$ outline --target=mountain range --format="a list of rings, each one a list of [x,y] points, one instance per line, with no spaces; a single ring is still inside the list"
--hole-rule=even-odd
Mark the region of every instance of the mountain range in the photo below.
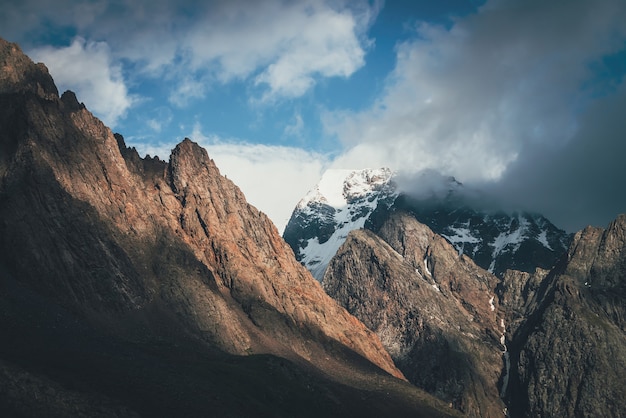
[[[618,393],[625,389],[614,370],[625,371],[624,352],[618,347],[625,336],[621,318],[624,306],[622,255],[624,240],[608,236],[622,236],[626,218],[620,217],[606,230],[589,228],[572,236],[561,230],[540,214],[518,211],[508,212],[488,207],[454,178],[427,172],[413,179],[417,184],[398,186],[395,175],[388,169],[359,170],[329,170],[317,186],[298,203],[283,234],[298,259],[319,279],[327,293],[378,335],[394,361],[410,382],[436,396],[468,416],[622,416]],[[593,285],[590,276],[603,240],[612,242],[614,255],[609,257],[616,278],[610,287]],[[585,271],[572,281],[572,265],[584,265]],[[596,382],[606,374],[610,389]],[[612,359],[616,358],[615,369],[604,370]],[[358,188],[353,187],[354,179],[360,179]],[[576,248],[586,248],[584,257]]]
[[[355,170],[327,170],[318,185],[302,198],[295,208],[283,234],[283,238],[292,248],[298,260],[310,270],[315,278],[321,281],[326,267],[351,230],[366,228],[374,231],[394,212],[403,211],[425,224],[452,244],[460,254],[466,253],[480,266],[499,276],[509,269],[531,272],[537,267],[550,268],[567,249],[571,236],[558,228],[540,214],[519,211],[511,212],[490,208],[481,208],[476,203],[477,199],[455,179],[426,172],[412,180],[414,190],[425,184],[419,194],[406,192],[407,186],[398,187],[394,173],[389,168]]]
[[[44,64],[34,64],[16,45],[0,39],[0,333],[0,415],[20,417],[126,417],[149,416],[297,417],[446,417],[623,416],[626,406],[624,375],[626,368],[626,216],[620,216],[605,229],[588,227],[570,237],[539,214],[486,212],[460,199],[462,186],[452,178],[445,181],[443,196],[416,196],[400,192],[393,173],[387,169],[331,172],[299,203],[282,238],[270,220],[247,202],[239,188],[222,175],[206,151],[188,138],[176,145],[167,161],[140,155],[102,123],[69,90],[60,96]]]

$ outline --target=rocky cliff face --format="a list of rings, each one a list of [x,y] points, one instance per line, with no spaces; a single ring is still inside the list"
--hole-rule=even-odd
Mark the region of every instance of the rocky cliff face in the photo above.
[[[7,389],[0,405],[15,413],[28,416],[47,406],[44,397],[30,404],[26,393],[59,389],[58,415],[101,406],[103,415],[133,416],[134,412],[197,415],[211,411],[223,416],[268,416],[365,414],[371,416],[387,412],[441,417],[450,413],[430,397],[408,386],[374,333],[325,294],[318,282],[299,264],[268,218],[246,202],[240,190],[220,173],[204,149],[187,139],[174,148],[169,162],[140,157],[81,105],[70,91],[60,98],[44,65],[32,63],[16,45],[0,41],[0,315],[0,328],[11,344],[3,345],[2,386]],[[368,392],[372,397],[362,400],[359,394]],[[232,355],[254,355],[247,360]]]
[[[457,252],[447,241],[409,215],[397,212],[388,216],[375,235],[367,230],[353,231],[330,263],[323,282],[325,290],[377,333],[399,367],[411,382],[448,402],[469,416],[501,416],[505,413],[512,417],[557,416],[623,416],[625,387],[623,376],[626,369],[626,283],[626,215],[622,215],[605,230],[590,227],[576,234],[566,255],[550,270],[537,269],[532,273],[510,270],[505,272],[501,280],[477,266],[466,256]]]
[[[522,302],[523,308],[517,302],[517,311],[525,311],[526,318],[509,339],[511,362],[511,382],[507,395],[510,405],[511,416],[623,416],[626,409],[624,374],[626,370],[626,321],[626,216],[622,215],[605,230],[590,227],[576,234],[567,254],[558,266],[537,283],[535,276],[529,279],[531,291],[521,297],[513,296],[515,286],[510,286],[503,295]]]
[[[450,242],[458,251],[471,257],[476,264],[500,277],[509,269],[533,273],[536,268],[551,269],[557,261],[566,251],[571,237],[564,231],[556,227],[546,218],[540,214],[525,212],[507,212],[476,207],[481,205],[463,195],[462,185],[458,184],[445,196],[435,196],[416,198],[403,195],[395,202],[394,208],[411,213],[418,221],[427,225]],[[374,214],[373,219],[379,217],[385,214]],[[369,227],[376,230],[376,224]]]
[[[477,266],[466,255],[461,255],[443,238],[407,214],[395,213],[382,226],[378,235],[366,230],[353,231],[329,265],[323,281],[325,290],[378,335],[398,366],[411,382],[448,402],[457,409],[471,416],[495,417],[502,416],[505,405],[500,399],[498,386],[503,366],[503,334],[495,292],[498,281],[496,277]]]

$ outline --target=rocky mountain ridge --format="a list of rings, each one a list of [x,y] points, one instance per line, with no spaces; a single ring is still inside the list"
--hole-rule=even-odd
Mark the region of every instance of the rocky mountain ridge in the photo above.
[[[519,324],[514,332],[507,335],[507,344],[510,348],[511,379],[506,395],[512,417],[531,416],[624,416],[626,401],[623,396],[626,390],[623,377],[626,370],[626,329],[624,320],[626,311],[626,215],[621,215],[605,229],[589,227],[576,234],[567,254],[551,272],[539,272],[521,277],[505,276],[501,296],[504,303],[510,306],[506,313],[508,320]],[[520,311],[525,320],[519,321]]]
[[[0,409],[17,416],[38,416],[43,409],[57,416],[206,415],[208,410],[221,416],[358,416],[376,416],[389,411],[397,415],[450,416],[455,412],[406,383],[377,337],[325,293],[317,281],[299,264],[268,218],[246,202],[242,192],[222,175],[204,150],[187,138],[173,149],[169,162],[139,156],[90,113],[70,91],[60,97],[44,65],[32,63],[15,44],[0,40],[0,329],[10,343],[0,348]],[[53,390],[59,397],[44,397]]]
[[[557,416],[622,416],[625,407],[623,374],[626,370],[625,329],[626,297],[626,215],[621,215],[606,230],[590,227],[576,234],[568,251],[551,270],[537,269],[532,273],[510,270],[498,277],[479,267],[467,255],[457,252],[449,242],[407,213],[396,211],[389,216],[375,234],[365,229],[352,231],[329,264],[322,283],[326,291],[377,334],[398,366],[412,383],[439,397],[469,416],[486,417],[506,415],[512,417]]]
[[[384,224],[377,235],[367,230],[354,230],[328,266],[323,282],[325,290],[377,334],[398,366],[412,383],[439,397],[469,416],[489,417],[502,416],[505,405],[500,398],[499,389],[502,366],[504,328],[495,289],[499,281],[495,276],[477,266],[465,255],[459,255],[449,242],[406,213],[395,213]]]
[[[419,221],[425,224],[448,240],[459,252],[467,254],[480,266],[499,276],[509,269],[533,273],[536,268],[551,269],[566,251],[571,239],[570,235],[556,227],[546,218],[540,214],[521,211],[506,212],[501,210],[488,210],[476,208],[461,197],[452,194],[443,199],[434,198],[416,199],[405,195],[396,201],[395,207],[399,210],[404,210],[410,213]]]

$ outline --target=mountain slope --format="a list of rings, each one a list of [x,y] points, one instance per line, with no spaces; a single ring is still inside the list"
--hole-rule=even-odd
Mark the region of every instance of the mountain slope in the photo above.
[[[623,416],[626,409],[624,374],[626,370],[626,252],[626,215],[620,215],[606,230],[589,227],[577,233],[567,253],[567,257],[536,286],[522,298],[512,299],[524,302],[525,308],[517,307],[517,311],[525,311],[526,320],[522,322],[515,333],[508,336],[511,356],[511,383],[507,393],[512,417],[535,416]],[[509,299],[515,286],[505,279],[503,297]]]
[[[0,347],[2,396],[0,406],[15,415],[37,416],[42,408],[56,412],[57,416],[84,415],[100,410],[106,416],[161,415],[281,416],[306,415],[379,415],[388,408],[400,415],[447,416],[446,408],[406,383],[375,335],[324,293],[323,289],[298,262],[266,216],[247,203],[239,188],[222,176],[204,149],[186,139],[173,150],[169,162],[140,157],[82,106],[71,91],[59,96],[45,66],[33,64],[15,45],[0,40],[0,289],[0,328],[10,343]],[[58,390],[58,401],[36,395]]]
[[[474,264],[467,256],[459,256],[456,250],[445,240],[407,214],[395,213],[382,225],[378,236],[367,230],[353,230],[329,265],[323,280],[325,290],[377,334],[398,366],[412,383],[441,398],[469,416],[493,417],[502,415],[504,404],[500,399],[498,386],[503,366],[502,354],[506,347],[501,344],[504,331],[501,325],[495,293],[498,279]]]

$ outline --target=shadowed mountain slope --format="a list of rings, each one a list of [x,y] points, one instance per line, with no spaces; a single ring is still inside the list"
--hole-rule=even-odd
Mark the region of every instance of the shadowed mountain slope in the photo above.
[[[512,273],[506,276],[503,284],[502,301],[508,305],[507,316],[512,323],[521,313],[525,320],[519,321],[514,333],[508,334],[511,362],[511,383],[507,392],[512,417],[541,416],[623,416],[626,409],[626,384],[624,378],[626,371],[626,272],[626,215],[621,215],[605,229],[588,227],[576,234],[567,254],[552,271],[517,277]]]

